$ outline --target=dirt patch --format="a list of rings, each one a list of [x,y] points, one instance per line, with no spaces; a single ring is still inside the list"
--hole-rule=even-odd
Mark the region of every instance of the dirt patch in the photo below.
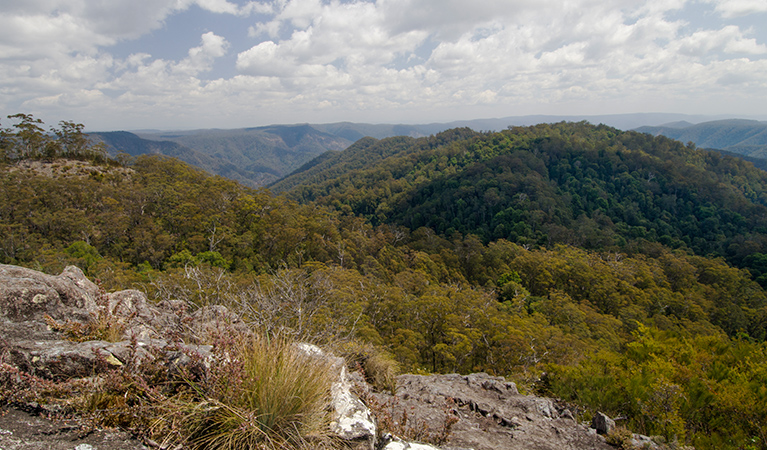
[[[149,448],[129,434],[118,430],[98,429],[91,428],[74,419],[53,419],[44,417],[32,409],[25,411],[13,408],[3,407],[0,411],[0,449],[5,450],[135,450],[145,450]]]

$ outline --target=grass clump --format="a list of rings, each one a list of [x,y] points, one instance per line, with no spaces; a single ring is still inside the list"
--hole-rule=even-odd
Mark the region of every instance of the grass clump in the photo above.
[[[93,314],[88,322],[84,323],[69,320],[64,322],[59,322],[48,315],[45,315],[44,319],[46,323],[53,331],[62,332],[71,340],[77,342],[84,342],[94,340],[102,340],[108,342],[119,342],[122,338],[125,329],[125,325],[107,311],[101,309],[97,314]]]
[[[399,365],[392,355],[368,343],[364,343],[357,341],[350,341],[341,345],[339,349],[340,354],[346,359],[351,366],[350,369],[360,369],[366,382],[370,384],[376,392],[388,391],[392,394],[396,394],[396,378],[399,373],[400,369]]]
[[[126,327],[120,318],[113,314],[109,307],[109,301],[102,288],[96,301],[98,308],[96,312],[91,313],[89,320],[84,323],[72,320],[67,320],[63,322],[58,322],[52,317],[46,314],[44,320],[51,330],[63,333],[71,340],[77,342],[84,342],[94,340],[102,340],[108,342],[118,342],[122,340]]]
[[[156,433],[179,437],[182,444],[193,449],[282,449],[321,448],[330,445],[329,431],[330,391],[334,371],[329,360],[306,352],[292,342],[284,338],[255,335],[251,337],[236,338],[217,346],[217,359],[203,380],[188,383],[191,389],[168,400],[165,406],[167,412],[156,424]]]

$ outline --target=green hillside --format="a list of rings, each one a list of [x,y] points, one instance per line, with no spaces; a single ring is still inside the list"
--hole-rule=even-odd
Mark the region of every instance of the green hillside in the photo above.
[[[446,131],[430,138],[416,139],[404,136],[397,136],[381,140],[368,137],[359,140],[342,152],[329,152],[318,157],[299,168],[289,176],[281,179],[269,186],[274,192],[284,192],[294,187],[299,186],[303,187],[325,182],[336,180],[347,175],[352,172],[365,169],[391,157],[414,154],[431,150],[457,140],[462,140],[477,134],[473,131],[467,128]]]
[[[594,249],[629,249],[641,247],[643,242],[655,242],[671,248],[687,249],[701,255],[723,256],[736,265],[748,265],[748,255],[767,252],[764,233],[767,228],[767,174],[742,160],[712,152],[701,151],[666,138],[581,123],[561,123],[482,134],[466,131],[456,139],[455,131],[417,140],[387,139],[379,141],[367,140],[273,185],[276,191],[294,185],[286,194],[301,202],[316,202],[358,215],[376,224],[397,224],[413,230],[426,226],[441,235],[474,234],[485,243],[500,239],[541,248],[559,243]],[[756,277],[763,269],[753,267]]]
[[[766,175],[741,160],[691,148],[669,139],[580,123],[560,123],[487,134],[458,129],[427,138],[367,139],[304,168],[289,192],[301,202],[205,173],[173,158],[141,154],[128,167],[105,159],[99,148],[73,146],[82,135],[75,128],[54,138],[32,127],[3,128],[0,143],[0,261],[56,273],[75,263],[107,290],[139,288],[155,300],[182,299],[189,308],[219,303],[241,312],[244,323],[319,343],[373,348],[393,359],[406,371],[460,373],[482,371],[511,378],[523,388],[567,401],[579,420],[587,420],[597,410],[625,418],[622,426],[676,445],[693,445],[699,449],[767,449],[767,292],[753,279],[756,273],[731,266],[717,251],[756,270],[767,261],[762,249]]]

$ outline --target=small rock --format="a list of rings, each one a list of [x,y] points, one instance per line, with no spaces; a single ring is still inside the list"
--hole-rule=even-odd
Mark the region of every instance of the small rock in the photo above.
[[[470,399],[469,406],[470,410],[477,412],[483,416],[487,416],[491,414],[493,410],[492,406],[487,403],[481,402],[476,402]]]
[[[653,450],[659,448],[659,445],[653,441],[650,437],[643,435],[637,434],[633,434],[632,438],[631,443],[635,448],[644,449],[649,449]]]
[[[540,398],[535,401],[536,408],[541,415],[547,418],[556,418],[556,411],[552,404],[552,402],[548,399]]]
[[[613,430],[615,426],[615,422],[610,418],[606,415],[598,411],[592,420],[591,427],[596,430],[598,434],[604,435],[608,434]]]

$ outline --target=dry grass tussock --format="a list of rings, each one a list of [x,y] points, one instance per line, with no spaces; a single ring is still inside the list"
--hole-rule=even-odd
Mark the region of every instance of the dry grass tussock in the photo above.
[[[333,447],[329,435],[330,387],[334,378],[331,363],[326,359],[309,354],[286,338],[255,335],[251,338],[235,339],[218,344],[218,361],[212,366],[205,379],[188,383],[190,388],[184,394],[169,399],[163,406],[165,412],[153,426],[154,431],[177,437],[192,449],[301,449]]]
[[[43,317],[46,323],[51,330],[63,333],[69,339],[76,342],[84,342],[92,340],[101,340],[109,342],[118,342],[122,339],[126,327],[122,320],[111,312],[109,308],[109,303],[107,298],[102,291],[96,301],[99,307],[97,312],[91,314],[90,320],[86,323],[82,323],[75,321],[70,321],[58,322],[47,314]]]

